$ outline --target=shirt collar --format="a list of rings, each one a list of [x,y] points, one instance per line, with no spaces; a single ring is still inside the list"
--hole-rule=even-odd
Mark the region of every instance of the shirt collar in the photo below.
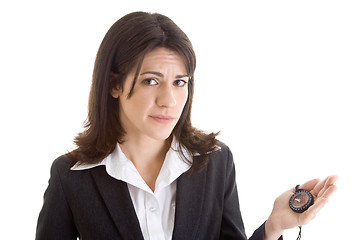
[[[152,192],[140,175],[131,160],[128,159],[122,151],[119,144],[117,144],[115,150],[99,163],[95,164],[78,163],[73,166],[70,170],[84,170],[93,168],[99,166],[104,165],[108,174],[109,175],[116,179],[124,181],[132,185],[142,189],[149,192]],[[155,192],[169,185],[185,172],[191,167],[192,155],[185,147],[179,148],[179,142],[174,139],[170,148],[166,155],[165,159],[155,184]],[[182,159],[179,152],[180,148],[185,157],[189,162]]]

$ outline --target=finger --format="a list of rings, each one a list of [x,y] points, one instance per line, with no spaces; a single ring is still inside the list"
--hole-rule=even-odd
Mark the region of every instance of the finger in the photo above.
[[[332,185],[330,186],[322,193],[321,198],[326,198],[326,199],[330,198],[331,195],[337,190],[337,186],[336,185]]]
[[[314,188],[312,192],[312,193],[314,196],[318,196],[318,195],[325,185],[326,181],[327,181],[328,177],[327,178],[319,182]]]
[[[337,176],[333,176],[331,180],[329,180],[329,184],[332,184],[326,188],[321,197],[317,198],[312,206],[306,211],[302,214],[300,222],[304,225],[311,221],[311,220],[315,218],[319,211],[325,206],[328,201],[330,196],[337,190],[337,186],[333,185],[333,183],[337,180]]]
[[[316,196],[321,197],[329,187],[334,186],[334,183],[337,181],[338,177],[339,176],[334,175],[332,176],[327,177],[326,182],[325,180],[325,185],[323,187]]]
[[[299,186],[300,189],[304,189],[309,191],[313,189],[320,181],[320,179],[313,179]]]

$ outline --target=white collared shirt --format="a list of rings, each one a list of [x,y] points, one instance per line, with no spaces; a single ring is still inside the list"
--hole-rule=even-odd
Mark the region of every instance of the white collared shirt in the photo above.
[[[154,193],[149,187],[142,178],[132,162],[124,155],[118,143],[113,152],[109,155],[101,162],[97,164],[76,164],[70,170],[80,170],[89,169],[97,166],[104,165],[108,174],[114,178],[123,181],[127,183],[130,194],[141,228],[144,240],[171,240],[174,226],[176,199],[176,179],[192,166],[180,158],[179,154],[175,150],[178,142],[174,140],[171,147],[167,153],[161,169],[157,178]],[[192,160],[189,153],[184,151],[186,158]]]

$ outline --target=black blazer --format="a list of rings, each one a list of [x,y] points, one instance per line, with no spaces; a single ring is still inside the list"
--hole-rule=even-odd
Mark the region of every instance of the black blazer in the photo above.
[[[71,162],[64,155],[55,160],[51,168],[51,175],[48,187],[44,195],[44,201],[42,209],[39,215],[36,234],[36,240],[74,240],[78,237],[83,240],[139,240],[143,239],[140,227],[126,183],[108,175],[103,165],[90,169],[78,171],[69,170]],[[247,239],[239,207],[238,197],[235,180],[235,170],[231,152],[226,145],[221,145],[221,150],[210,154],[210,161],[206,168],[200,172],[188,172],[181,175],[177,181],[175,222],[172,239],[176,240]],[[264,240],[264,223],[253,235],[250,239],[255,240]]]

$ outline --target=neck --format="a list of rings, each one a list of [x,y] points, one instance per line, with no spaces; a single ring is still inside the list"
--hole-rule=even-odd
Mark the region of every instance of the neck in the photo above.
[[[121,145],[121,148],[127,158],[131,160],[141,176],[153,192],[155,188],[155,183],[165,158],[166,154],[170,147],[171,140],[166,140],[158,141],[150,138],[136,139],[127,138]]]
[[[160,141],[148,138],[147,139],[143,138],[145,139],[127,139],[121,144],[121,148],[127,158],[134,162],[141,158],[141,162],[155,160],[156,157],[163,155],[165,156],[170,147],[171,141],[167,140],[162,140]],[[165,159],[158,159],[159,161],[163,161]]]

